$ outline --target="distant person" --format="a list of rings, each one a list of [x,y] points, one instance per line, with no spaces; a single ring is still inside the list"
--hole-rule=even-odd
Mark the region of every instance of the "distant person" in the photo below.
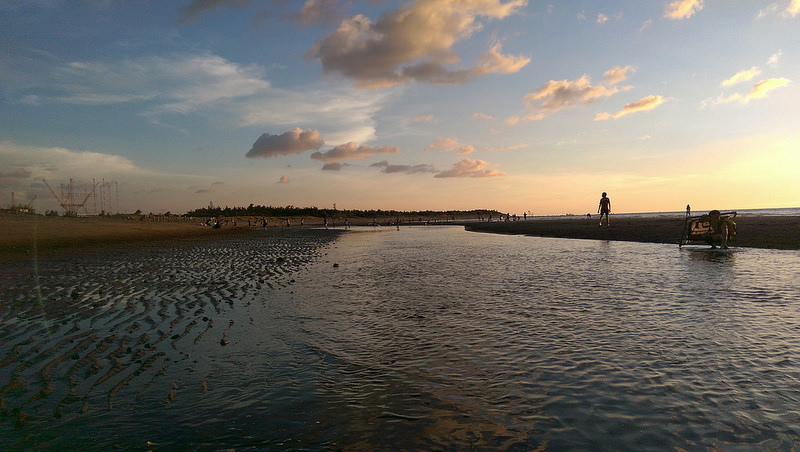
[[[611,209],[611,203],[610,198],[607,197],[607,193],[603,191],[599,204],[598,211],[600,214],[600,219],[599,226],[602,226],[603,216],[605,216],[606,220],[606,225],[609,226],[609,216]]]
[[[730,217],[721,218],[721,214],[719,210],[711,210],[707,216],[708,222],[712,230],[711,235],[711,243],[712,249],[716,249],[716,243],[719,243],[722,249],[728,249],[727,241],[732,238],[735,233],[735,224]]]

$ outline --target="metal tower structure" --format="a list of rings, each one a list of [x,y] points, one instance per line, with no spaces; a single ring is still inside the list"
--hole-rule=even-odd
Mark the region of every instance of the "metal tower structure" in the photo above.
[[[86,208],[86,204],[89,199],[96,196],[96,188],[98,184],[94,180],[90,188],[87,184],[76,184],[71,177],[66,187],[62,182],[60,195],[59,196],[43,178],[43,180],[52,194],[64,211],[64,216],[77,216],[82,208],[85,215],[89,213]]]

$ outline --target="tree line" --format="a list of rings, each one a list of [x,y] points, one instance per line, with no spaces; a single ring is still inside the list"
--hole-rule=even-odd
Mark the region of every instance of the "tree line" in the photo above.
[[[467,211],[435,211],[429,210],[421,211],[373,210],[352,210],[322,209],[315,207],[296,207],[291,205],[283,207],[266,206],[250,204],[246,207],[218,207],[210,206],[189,211],[183,216],[200,217],[240,217],[244,216],[259,217],[304,217],[357,218],[402,217],[446,218],[485,217],[492,215],[499,215],[499,212],[493,210],[479,209]]]

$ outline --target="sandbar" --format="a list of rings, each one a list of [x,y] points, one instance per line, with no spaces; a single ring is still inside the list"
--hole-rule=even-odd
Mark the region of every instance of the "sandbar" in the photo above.
[[[611,215],[610,226],[598,226],[599,217],[595,216],[589,218],[581,216],[552,218],[540,217],[520,221],[498,222],[478,222],[465,224],[466,229],[471,231],[510,234],[518,234],[545,237],[643,242],[650,243],[678,244],[685,218],[674,216],[632,217],[623,217]],[[772,216],[762,215],[752,216],[740,215],[736,217],[737,233],[730,245],[738,247],[793,250],[800,249],[800,216]]]

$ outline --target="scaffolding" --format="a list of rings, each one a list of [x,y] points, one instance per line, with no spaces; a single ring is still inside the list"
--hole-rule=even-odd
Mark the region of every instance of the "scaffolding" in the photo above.
[[[87,209],[87,201],[91,198],[94,200],[93,205],[96,205],[96,190],[98,183],[93,180],[90,187],[88,184],[76,182],[71,177],[66,187],[62,182],[61,187],[60,195],[56,193],[46,180],[43,180],[53,196],[64,210],[64,216],[72,216],[96,214],[96,207],[92,213]]]
[[[107,182],[103,178],[101,183],[97,184],[98,192],[100,213],[106,214],[107,215],[119,213],[119,206],[118,185],[116,181],[111,181]],[[95,200],[94,210],[97,212],[96,197]]]

